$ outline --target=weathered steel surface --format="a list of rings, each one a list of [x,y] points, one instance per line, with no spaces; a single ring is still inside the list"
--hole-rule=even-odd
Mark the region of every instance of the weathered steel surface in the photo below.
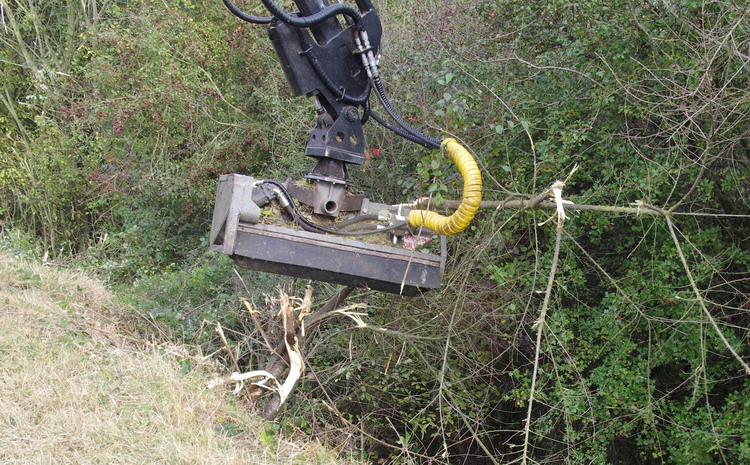
[[[359,287],[364,287],[392,293],[400,293],[402,280],[405,284],[402,294],[412,296],[440,286],[444,267],[444,255],[434,255],[375,245],[349,239],[268,225],[239,223],[236,234],[233,257],[240,266],[256,270]]]

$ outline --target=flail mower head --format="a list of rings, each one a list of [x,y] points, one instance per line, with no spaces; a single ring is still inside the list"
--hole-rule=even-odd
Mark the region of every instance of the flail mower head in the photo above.
[[[440,286],[445,263],[445,240],[443,236],[436,236],[425,231],[423,236],[413,235],[403,226],[378,234],[396,238],[396,244],[386,245],[365,242],[366,235],[354,236],[304,230],[291,223],[291,215],[282,223],[285,214],[263,208],[268,197],[263,191],[263,182],[247,176],[232,174],[220,177],[210,237],[211,249],[232,256],[238,265],[250,269],[303,278],[412,296]],[[373,218],[380,215],[368,213],[388,206],[364,202],[356,218]],[[430,240],[439,253],[425,253],[409,249]],[[349,228],[336,228],[337,233],[353,232],[347,230],[359,225],[361,232],[377,231],[376,227],[363,230],[364,221],[349,224]],[[279,194],[284,195],[280,188],[276,188]],[[330,228],[337,227],[332,222]]]
[[[445,235],[455,234],[466,228],[479,207],[481,180],[477,166],[469,152],[453,139],[439,140],[417,130],[402,120],[386,97],[378,65],[382,27],[371,0],[354,0],[357,7],[341,2],[331,4],[326,0],[295,0],[299,12],[286,12],[272,0],[260,0],[272,16],[253,16],[241,11],[229,0],[223,0],[230,11],[244,21],[269,25],[268,32],[293,93],[314,99],[318,121],[307,142],[305,153],[317,161],[306,177],[311,187],[235,174],[220,177],[210,236],[210,248],[231,256],[241,266],[257,270],[413,296],[441,285],[446,256]],[[347,194],[347,166],[364,164],[366,147],[363,125],[371,120],[426,148],[443,150],[458,167],[464,179],[464,198],[458,210],[449,217],[403,205],[375,204],[360,196]],[[389,123],[372,110],[369,97],[373,91],[394,124]],[[368,240],[376,235],[380,241]]]

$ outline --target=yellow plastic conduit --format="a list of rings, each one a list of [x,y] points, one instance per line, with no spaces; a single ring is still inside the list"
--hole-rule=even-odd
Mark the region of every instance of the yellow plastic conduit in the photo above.
[[[447,138],[442,141],[441,146],[446,152],[446,156],[457,166],[464,180],[463,195],[462,202],[454,213],[447,217],[428,210],[410,210],[409,215],[409,224],[415,227],[423,226],[443,235],[453,235],[461,232],[466,229],[473,219],[479,207],[481,199],[481,189],[482,181],[480,172],[475,160],[468,150],[453,138]]]

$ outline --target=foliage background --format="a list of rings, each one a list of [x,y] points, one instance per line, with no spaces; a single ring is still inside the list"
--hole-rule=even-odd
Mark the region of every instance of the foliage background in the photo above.
[[[637,201],[675,212],[676,240],[663,217],[596,212],[573,213],[566,225],[552,300],[539,347],[532,326],[539,313],[552,259],[555,231],[546,211],[485,211],[469,232],[451,240],[448,273],[443,290],[413,300],[365,292],[354,298],[368,305],[369,321],[388,329],[384,333],[351,328],[345,323],[322,326],[307,351],[310,373],[281,421],[284,426],[346,442],[335,430],[350,429],[349,447],[366,451],[372,460],[396,463],[504,463],[525,458],[536,463],[688,464],[749,462],[750,454],[750,382],[708,321],[708,313],[740,357],[749,361],[750,133],[750,14],[743,0],[701,1],[438,1],[383,0],[377,4],[384,23],[383,71],[394,105],[427,131],[456,134],[472,146],[484,170],[487,199],[531,198],[579,164],[564,193],[578,203],[625,206]],[[200,328],[206,318],[237,330],[230,338],[248,366],[262,364],[262,344],[236,297],[246,296],[263,308],[263,296],[279,284],[294,292],[306,283],[246,272],[238,282],[231,263],[205,251],[216,176],[232,171],[277,178],[306,172],[308,162],[300,154],[315,115],[308,101],[292,99],[263,29],[241,24],[215,0],[45,2],[40,0],[4,1],[0,40],[0,211],[3,232],[50,260],[77,260],[123,286],[123,293],[179,339],[199,342],[210,350],[219,342]],[[369,126],[368,145],[378,150],[355,176],[357,186],[373,199],[395,203],[433,191],[440,199],[457,197],[459,185],[437,157]],[[527,451],[522,450],[536,349],[541,353]],[[316,285],[316,296],[334,292],[329,285]],[[261,5],[240,1],[249,11]],[[701,291],[693,292],[688,274]]]

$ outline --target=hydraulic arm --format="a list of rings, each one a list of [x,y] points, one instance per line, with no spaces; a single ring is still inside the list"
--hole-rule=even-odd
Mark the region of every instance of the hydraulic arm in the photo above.
[[[304,153],[316,161],[307,176],[308,186],[289,181],[281,182],[234,174],[220,178],[211,234],[211,247],[231,256],[242,266],[283,274],[413,295],[422,290],[439,287],[445,260],[445,236],[463,231],[472,220],[481,199],[481,174],[471,154],[454,139],[439,140],[421,132],[404,121],[392,107],[385,93],[378,64],[382,30],[380,19],[370,0],[356,0],[354,5],[317,0],[295,0],[298,12],[286,12],[272,0],[260,0],[270,16],[253,16],[241,10],[229,0],[222,0],[229,10],[245,22],[268,25],[268,33],[294,95],[312,98],[317,114],[316,123],[310,134]],[[375,204],[362,196],[348,194],[348,165],[362,165],[365,160],[364,124],[372,120],[422,147],[443,150],[456,165],[464,179],[464,199],[457,212],[447,217],[428,211],[411,209],[410,205]],[[276,206],[289,224],[271,224],[260,212],[269,204]],[[425,253],[404,249],[432,240],[440,244],[438,253]],[[393,123],[388,122],[370,107],[373,92]],[[387,236],[389,246],[365,242],[361,238],[375,234]]]

